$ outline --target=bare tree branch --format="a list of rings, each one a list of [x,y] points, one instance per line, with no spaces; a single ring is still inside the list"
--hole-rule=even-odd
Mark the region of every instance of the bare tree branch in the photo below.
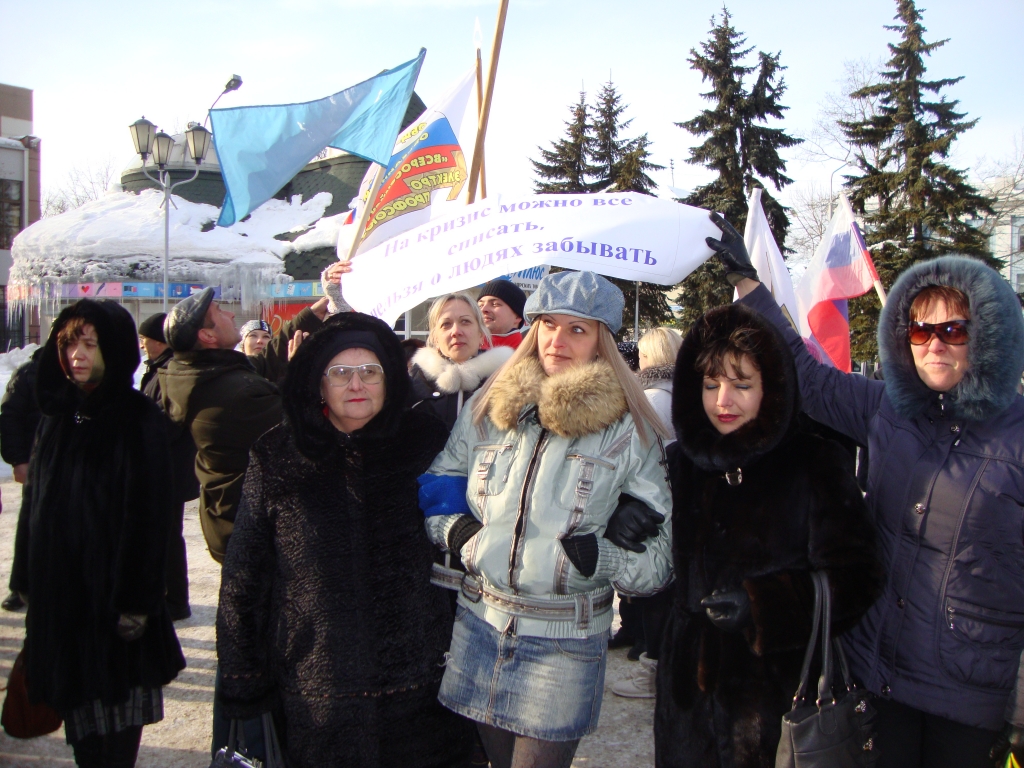
[[[830,198],[828,189],[821,185],[812,183],[794,188],[791,195],[790,214],[792,224],[788,234],[786,245],[800,257],[810,258],[824,235],[830,220],[833,207],[838,199],[838,193]]]
[[[105,194],[113,181],[118,177],[114,157],[108,157],[94,166],[90,162],[83,166],[74,166],[68,172],[63,183],[54,189],[47,190],[44,196],[43,218],[54,216],[79,207],[88,202],[98,199]]]
[[[839,82],[839,91],[828,92],[819,104],[819,111],[810,134],[802,146],[803,158],[809,161],[842,163],[861,158],[876,167],[880,159],[874,152],[864,153],[864,149],[853,146],[840,127],[840,122],[859,122],[877,115],[878,97],[853,98],[851,94],[880,82],[879,72],[885,67],[881,59],[860,59],[844,61],[844,75]]]

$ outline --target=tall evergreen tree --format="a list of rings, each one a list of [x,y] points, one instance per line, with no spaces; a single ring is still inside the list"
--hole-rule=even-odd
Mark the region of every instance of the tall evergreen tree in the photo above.
[[[770,119],[781,119],[787,108],[780,101],[786,89],[779,54],[759,53],[756,66],[743,63],[754,47],[745,48],[746,38],[731,25],[731,14],[723,8],[721,22],[712,17],[709,39],[701,44],[701,51],[691,49],[689,63],[711,86],[711,90],[700,95],[714,105],[692,119],[676,124],[695,136],[706,137],[702,144],[691,149],[687,163],[704,166],[718,173],[713,181],[695,190],[682,202],[720,212],[741,232],[745,224],[748,195],[755,186],[763,188],[762,203],[776,242],[784,245],[789,225],[786,209],[768,193],[765,181],[779,191],[793,181],[785,175],[786,165],[779,152],[801,142],[780,129],[763,125]],[[716,260],[711,259],[683,282],[683,323],[688,326],[709,309],[730,302],[732,293]],[[756,78],[748,91],[744,79],[756,72]]]
[[[610,80],[602,86],[592,110],[591,137],[590,154],[593,170],[596,178],[592,186],[598,192],[614,183],[620,161],[630,150],[634,142],[620,137],[620,133],[631,125],[632,119],[624,120],[620,119],[629,106],[624,104],[612,81]]]
[[[854,146],[865,151],[857,152],[856,162],[861,174],[846,176],[851,205],[865,218],[865,235],[882,282],[887,288],[904,269],[919,261],[949,252],[978,256],[997,269],[1003,265],[989,253],[986,235],[970,221],[992,212],[992,202],[969,183],[965,173],[945,163],[955,139],[978,123],[957,110],[958,100],[948,100],[939,92],[960,81],[962,77],[926,80],[924,57],[949,41],[925,42],[925,29],[914,0],[896,0],[898,23],[884,28],[899,34],[901,40],[888,46],[891,56],[877,83],[853,92],[851,98],[877,98],[877,113],[861,121],[839,121],[840,128]],[[879,303],[873,294],[851,302],[852,349],[855,359],[873,359],[877,354],[876,334]],[[867,162],[866,157],[877,157],[876,163]]]
[[[579,102],[569,107],[572,119],[566,122],[566,137],[556,140],[550,150],[538,147],[542,160],[530,160],[539,179],[533,183],[536,193],[579,193],[591,191],[587,178],[595,172],[589,162],[592,140],[592,129],[585,91],[581,91]]]

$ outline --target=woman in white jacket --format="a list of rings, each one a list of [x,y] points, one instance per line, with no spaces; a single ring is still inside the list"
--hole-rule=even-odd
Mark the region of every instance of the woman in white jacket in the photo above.
[[[601,704],[613,590],[634,596],[658,592],[671,581],[670,494],[666,479],[662,441],[665,430],[617,351],[612,333],[621,326],[622,293],[605,279],[588,272],[564,272],[546,277],[525,306],[532,328],[515,354],[476,395],[461,415],[444,450],[421,480],[421,505],[427,516],[428,535],[437,545],[461,556],[467,571],[461,583],[450,655],[439,696],[442,705],[475,720],[494,768],[554,768],[570,766],[580,738],[596,729]]]

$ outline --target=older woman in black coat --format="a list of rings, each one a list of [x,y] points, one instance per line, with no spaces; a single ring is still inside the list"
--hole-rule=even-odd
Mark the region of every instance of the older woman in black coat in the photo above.
[[[687,334],[678,357],[673,388],[673,416],[679,441],[668,449],[673,496],[675,595],[658,666],[655,730],[658,768],[769,768],[774,765],[783,714],[790,709],[809,635],[814,598],[811,571],[827,572],[833,592],[833,632],[840,633],[851,627],[876,598],[882,581],[868,512],[841,446],[807,432],[800,423],[798,386],[793,357],[781,335],[767,322],[740,304],[709,311]]]
[[[134,766],[143,726],[163,718],[161,687],[171,681],[185,664],[165,602],[164,565],[173,512],[166,489],[170,483],[170,453],[162,414],[150,400],[133,388],[132,375],[141,360],[134,323],[128,312],[114,302],[82,300],[60,312],[40,358],[36,386],[42,416],[24,490],[10,587],[27,596],[26,670],[30,699],[46,703],[63,715],[67,737],[79,766]]]
[[[416,480],[446,443],[447,429],[434,415],[405,409],[410,384],[400,340],[382,321],[357,313],[341,313],[303,343],[292,360],[284,387],[285,423],[266,433],[253,447],[242,499],[224,566],[217,624],[222,697],[228,716],[248,719],[282,704],[288,765],[292,768],[332,765],[366,768],[449,766],[462,758],[470,745],[469,725],[437,703],[437,695],[454,621],[445,591],[430,584],[433,551],[424,530]]]

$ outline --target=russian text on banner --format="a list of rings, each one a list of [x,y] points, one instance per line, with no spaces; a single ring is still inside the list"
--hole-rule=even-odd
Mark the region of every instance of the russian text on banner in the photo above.
[[[593,271],[616,278],[674,286],[713,254],[703,238],[721,235],[704,210],[634,193],[492,197],[435,219],[374,247],[353,262],[353,271],[345,277],[345,296],[354,308],[392,323],[405,311],[431,297],[475,286],[500,276],[542,264]]]
[[[351,153],[383,165],[391,159],[394,137],[398,132],[426,52],[423,48],[418,57],[395,68],[326,98],[301,104],[227,108],[211,110],[214,143],[226,188],[225,199],[217,225],[230,226],[271,198],[314,157],[328,146]]]

